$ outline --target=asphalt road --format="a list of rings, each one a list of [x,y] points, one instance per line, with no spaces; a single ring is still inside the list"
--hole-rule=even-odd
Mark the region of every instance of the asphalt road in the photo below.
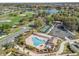
[[[4,45],[11,42],[15,40],[16,38],[17,37],[21,34],[25,32],[29,31],[29,28],[22,27],[22,29],[21,27],[19,31],[7,36],[8,37],[3,38],[5,39],[0,40],[0,46],[3,45]]]

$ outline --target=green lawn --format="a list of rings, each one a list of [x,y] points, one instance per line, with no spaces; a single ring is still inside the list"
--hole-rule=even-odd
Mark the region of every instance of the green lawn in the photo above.
[[[15,25],[13,24],[18,24],[21,19],[21,17],[17,16],[13,17],[10,17],[11,21],[12,22],[9,24]]]
[[[12,21],[10,22],[8,22],[0,23],[0,26],[2,24],[6,24],[13,25],[18,24],[21,19],[21,17],[17,16],[14,16],[6,18]],[[6,20],[6,19],[5,18],[5,20]]]
[[[33,16],[34,12],[26,12],[26,16],[29,18]]]

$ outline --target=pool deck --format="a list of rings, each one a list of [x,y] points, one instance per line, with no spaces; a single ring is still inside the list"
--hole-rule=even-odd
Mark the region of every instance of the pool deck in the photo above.
[[[40,50],[42,49],[46,49],[44,48],[45,46],[45,44],[47,41],[48,40],[51,38],[52,38],[52,36],[41,33],[35,33],[33,34],[27,38],[25,40],[27,45],[33,46],[34,47]],[[45,41],[45,42],[40,44],[37,46],[35,46],[33,41],[32,38],[35,37],[43,41]]]

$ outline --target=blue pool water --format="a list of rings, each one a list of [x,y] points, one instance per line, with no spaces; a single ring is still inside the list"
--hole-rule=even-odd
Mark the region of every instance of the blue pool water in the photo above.
[[[40,46],[38,45],[45,43],[45,41],[40,39],[36,37],[32,37],[33,44],[36,46]]]

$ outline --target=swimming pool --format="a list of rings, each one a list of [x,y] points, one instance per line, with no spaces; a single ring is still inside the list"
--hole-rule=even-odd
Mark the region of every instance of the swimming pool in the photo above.
[[[33,44],[36,46],[40,46],[38,45],[45,43],[45,41],[40,39],[36,37],[32,37]]]

